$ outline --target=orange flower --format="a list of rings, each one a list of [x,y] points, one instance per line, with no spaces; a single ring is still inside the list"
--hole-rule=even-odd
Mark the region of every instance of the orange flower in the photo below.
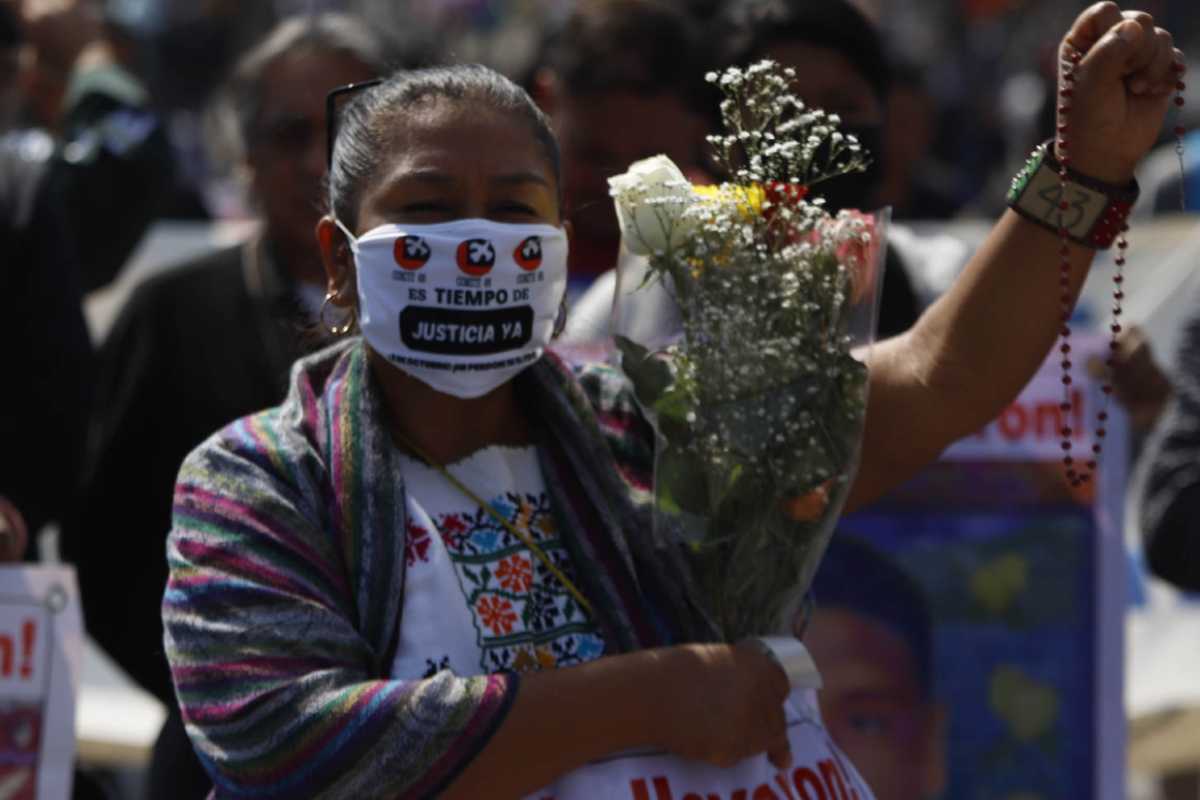
[[[514,555],[501,561],[496,570],[496,575],[502,588],[508,591],[516,593],[526,593],[533,585],[533,573],[532,566],[529,560],[518,555]]]
[[[557,664],[557,660],[553,653],[546,647],[538,647],[535,652],[541,669],[553,669]]]
[[[513,670],[519,674],[524,674],[533,671],[538,665],[538,661],[529,648],[522,648],[517,653],[512,664]]]
[[[484,596],[479,599],[476,606],[476,612],[483,624],[491,630],[494,635],[507,635],[512,633],[513,627],[518,619],[511,603],[507,599],[491,596]]]
[[[783,502],[783,509],[785,514],[795,522],[811,522],[821,518],[829,504],[829,489],[830,481],[802,495],[788,499]]]

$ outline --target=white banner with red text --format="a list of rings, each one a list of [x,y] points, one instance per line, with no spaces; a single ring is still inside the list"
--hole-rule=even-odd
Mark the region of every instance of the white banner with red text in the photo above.
[[[4,566],[0,568],[0,800],[51,800],[70,796],[75,750],[75,697],[82,655],[82,624],[74,571],[66,567]]]
[[[749,758],[730,768],[724,769],[660,753],[618,755],[570,773],[552,786],[530,796],[528,800],[594,800],[599,797],[620,800],[873,800],[872,793],[826,731],[817,706],[817,692],[811,689],[799,689],[791,695],[785,707],[794,764],[786,771],[776,770],[763,755]]]

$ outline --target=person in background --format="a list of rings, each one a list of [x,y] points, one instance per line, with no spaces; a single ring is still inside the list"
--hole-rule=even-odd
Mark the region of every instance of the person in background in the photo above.
[[[212,432],[237,417],[278,403],[283,397],[291,362],[304,351],[322,304],[324,273],[312,236],[319,214],[326,161],[325,96],[334,86],[371,79],[387,69],[385,46],[357,18],[327,14],[285,20],[241,59],[229,80],[226,96],[250,188],[263,217],[261,231],[246,243],[171,269],[137,287],[100,350],[96,403],[82,488],[62,541],[63,556],[77,567],[89,634],[140,684],[173,708],[175,704],[163,651],[159,604],[166,579],[163,549],[170,522],[172,489],[182,458]],[[166,791],[181,768],[169,752],[183,753],[192,772],[202,776],[175,716],[164,729],[164,736],[183,743],[180,748],[162,740],[153,783]]]
[[[1193,315],[1187,322],[1178,349],[1177,362],[1167,383],[1150,354],[1122,367],[1130,376],[1125,382],[1132,385],[1149,381],[1166,385],[1154,395],[1155,424],[1140,454],[1134,482],[1138,505],[1138,515],[1147,565],[1152,573],[1186,591],[1200,592],[1200,315]]]
[[[0,564],[20,561],[25,554],[28,538],[28,531],[23,517],[15,506],[4,498],[0,496]]]
[[[97,0],[22,0],[19,7],[27,45],[21,77],[26,115],[37,127],[25,132],[53,136],[56,144],[46,165],[45,191],[59,207],[70,236],[78,250],[82,287],[85,292],[108,284],[117,274],[151,222],[157,218],[160,205],[173,186],[174,166],[164,126],[145,83],[130,64],[132,56],[118,31],[106,22]]]
[[[606,179],[622,172],[634,161],[661,153],[667,155],[686,173],[704,182],[707,166],[704,136],[709,132],[709,107],[703,77],[714,51],[704,37],[702,23],[680,3],[667,0],[582,0],[547,44],[541,64],[535,68],[529,89],[535,101],[550,117],[562,146],[566,213],[574,228],[569,265],[573,295],[617,264],[620,235]]]
[[[924,74],[916,67],[897,67],[892,70],[892,79],[888,92],[882,151],[882,168],[878,188],[874,194],[875,206],[892,206],[894,219],[915,221],[949,219],[958,211],[958,204],[953,196],[953,179],[944,167],[931,157],[936,138],[937,116],[936,102],[926,87]]]
[[[841,131],[855,135],[872,157],[872,163],[865,172],[849,174],[818,188],[832,213],[848,207],[869,211],[878,206],[880,189],[887,171],[888,146],[885,137],[889,92],[894,82],[885,47],[876,25],[848,0],[774,0],[761,6],[751,6],[740,26],[744,42],[734,60],[743,64],[766,58],[797,70],[793,90],[806,103],[842,118]],[[905,268],[894,248],[888,248],[877,331],[880,338],[896,335],[912,326],[920,309]]]
[[[875,209],[887,155],[883,135],[891,75],[878,30],[847,0],[781,0],[767,4],[738,6],[711,24],[712,30],[722,32],[726,40],[718,48],[721,62],[745,65],[766,58],[797,70],[792,90],[809,105],[841,116],[843,132],[855,134],[874,160],[865,172],[842,176],[819,186],[815,192],[826,198],[830,211],[846,208]],[[878,326],[880,339],[909,329],[921,308],[896,248],[888,248]],[[610,272],[576,302],[567,321],[564,339],[572,344],[604,339],[609,333],[615,276]],[[644,141],[642,125],[615,124],[603,136],[609,153],[634,159],[661,152],[671,157],[686,173],[688,165],[704,164],[704,137],[716,124],[710,119],[696,115],[693,125],[684,131],[691,139],[690,150],[681,136],[677,150],[692,154],[691,160],[678,161],[670,150],[649,151],[621,144],[626,141]],[[676,316],[664,291],[642,291],[622,301],[630,303],[626,316],[635,327],[626,330],[647,341],[661,337],[647,334],[645,326],[655,326],[665,334]],[[594,171],[597,182],[624,171],[630,162],[611,164],[597,158],[581,169]],[[616,223],[611,198],[606,196],[592,213],[598,218],[602,213],[616,231]],[[615,37],[607,41],[608,50],[620,51],[622,39]],[[654,52],[667,52],[667,41],[658,43]],[[575,153],[576,158],[588,159],[588,153]],[[615,258],[617,242],[613,241],[611,257]],[[671,90],[664,82],[662,92]],[[605,268],[616,266],[612,259]]]
[[[845,751],[880,800],[926,800],[940,796],[946,785],[946,713],[933,696],[933,649],[932,620],[927,601],[919,585],[883,552],[852,534],[840,532],[833,537],[812,584],[816,606],[803,637],[822,674],[823,687],[819,695],[821,714],[834,740]]]
[[[0,494],[25,522],[11,528],[27,530],[25,555],[45,524],[62,519],[81,465],[93,371],[92,347],[81,309],[82,293],[112,279],[153,218],[155,204],[169,182],[171,167],[165,136],[143,86],[123,65],[96,9],[89,2],[0,2],[0,248],[0,293],[8,309],[8,333],[0,350],[9,377],[0,393]]]

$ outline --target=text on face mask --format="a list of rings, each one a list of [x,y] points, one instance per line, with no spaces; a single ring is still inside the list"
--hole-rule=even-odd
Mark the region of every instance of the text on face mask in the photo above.
[[[533,309],[528,306],[511,308],[468,311],[432,307],[408,306],[401,312],[399,323],[402,342],[411,350],[442,355],[487,355],[521,348],[531,341],[534,318]]]

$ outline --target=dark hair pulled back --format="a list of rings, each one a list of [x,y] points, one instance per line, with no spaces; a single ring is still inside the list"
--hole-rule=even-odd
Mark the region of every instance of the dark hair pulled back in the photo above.
[[[398,71],[380,84],[364,91],[346,106],[339,121],[328,178],[329,206],[334,215],[352,229],[357,223],[357,213],[362,191],[383,162],[393,131],[407,113],[420,104],[441,100],[512,115],[528,123],[551,165],[556,184],[562,185],[559,146],[548,119],[524,90],[504,76],[482,65],[467,64]]]

